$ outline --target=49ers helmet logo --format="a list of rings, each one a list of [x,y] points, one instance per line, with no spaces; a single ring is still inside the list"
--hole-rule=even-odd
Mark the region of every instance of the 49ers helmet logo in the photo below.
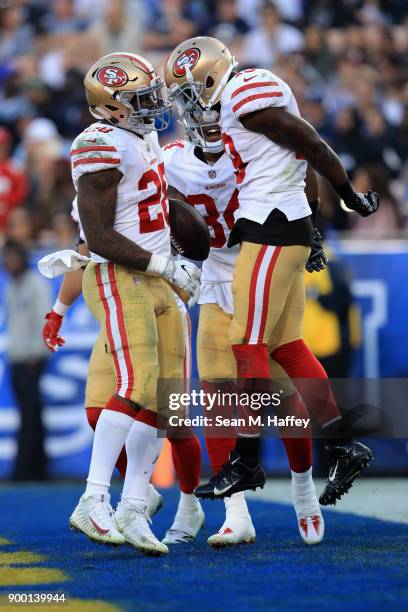
[[[185,76],[186,72],[186,66],[188,66],[190,70],[196,65],[200,57],[201,53],[199,49],[195,48],[189,48],[180,55],[176,60],[173,67],[173,72],[175,76],[180,77]]]
[[[100,69],[97,75],[98,81],[105,85],[110,86],[115,86],[120,87],[124,85],[128,82],[128,76],[125,71],[118,67],[112,66],[108,66]]]

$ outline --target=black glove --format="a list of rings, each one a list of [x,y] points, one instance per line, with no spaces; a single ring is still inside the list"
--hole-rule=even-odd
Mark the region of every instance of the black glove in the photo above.
[[[309,257],[305,265],[306,270],[310,273],[314,271],[318,272],[324,269],[327,264],[328,264],[328,260],[324,252],[322,244],[322,238],[320,232],[316,228],[313,230],[312,245],[311,252]]]
[[[352,202],[346,205],[351,209],[355,211],[362,216],[366,217],[376,212],[379,207],[380,201],[379,194],[373,191],[369,191],[364,193],[356,193],[354,198]]]

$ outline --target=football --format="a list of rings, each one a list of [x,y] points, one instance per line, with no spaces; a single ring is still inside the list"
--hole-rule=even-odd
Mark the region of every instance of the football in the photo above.
[[[203,219],[193,206],[182,200],[169,199],[169,220],[171,235],[171,241],[172,245],[178,254],[193,260],[200,261],[204,261],[208,256],[210,248],[210,235],[208,227]]]

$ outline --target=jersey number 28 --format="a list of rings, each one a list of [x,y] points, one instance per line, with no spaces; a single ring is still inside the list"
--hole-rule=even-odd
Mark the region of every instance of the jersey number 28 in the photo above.
[[[138,189],[143,190],[147,189],[150,183],[154,183],[157,191],[152,195],[138,204],[138,210],[140,225],[140,234],[149,233],[165,229],[168,222],[167,193],[167,182],[165,176],[164,164],[163,162],[158,165],[158,173],[152,167],[139,179]],[[151,218],[149,210],[150,206],[161,204],[161,210],[155,218]]]

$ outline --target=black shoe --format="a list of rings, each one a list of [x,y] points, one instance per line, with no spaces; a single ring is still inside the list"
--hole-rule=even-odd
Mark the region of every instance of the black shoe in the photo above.
[[[337,500],[341,499],[342,495],[347,493],[350,489],[354,481],[368,465],[373,459],[373,455],[370,449],[361,443],[353,440],[349,443],[325,447],[330,456],[330,466],[329,475],[322,493],[319,499],[321,505],[335,505]]]
[[[253,468],[246,466],[241,460],[237,453],[232,451],[228,462],[224,464],[219,473],[211,478],[209,482],[196,488],[194,492],[195,496],[199,498],[218,499],[230,496],[235,493],[251,489],[254,490],[259,487],[263,488],[266,481],[266,475],[260,463]]]

